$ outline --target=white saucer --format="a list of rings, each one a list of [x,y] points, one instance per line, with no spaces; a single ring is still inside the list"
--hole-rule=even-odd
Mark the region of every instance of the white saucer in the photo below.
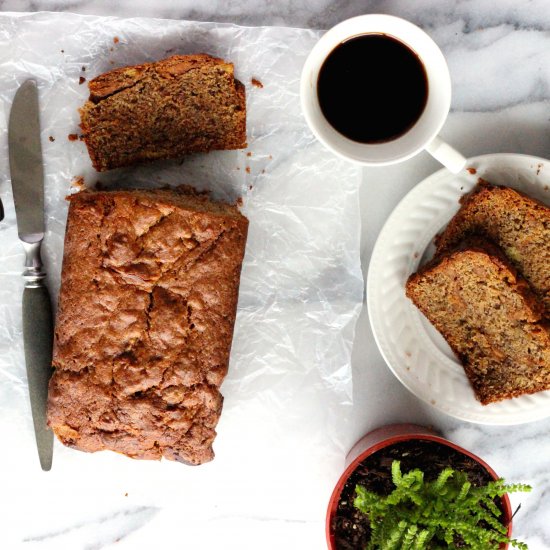
[[[419,183],[398,205],[389,217],[378,238],[372,254],[367,281],[366,293],[369,316],[376,341],[385,360],[398,379],[416,396],[451,416],[471,422],[499,425],[521,424],[550,416],[550,391],[520,397],[484,406],[476,400],[462,367],[442,337],[405,295],[404,285],[408,277],[433,254],[433,238],[447,224],[458,209],[460,197],[472,189],[480,177],[494,184],[510,186],[550,205],[550,160],[515,154],[491,154],[468,159],[467,167],[475,169],[476,173],[451,174],[448,170],[442,169]]]

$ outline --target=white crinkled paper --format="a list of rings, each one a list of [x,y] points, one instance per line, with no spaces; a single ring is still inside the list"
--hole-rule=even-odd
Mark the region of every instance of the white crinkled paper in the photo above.
[[[313,31],[285,28],[246,28],[229,25],[162,20],[101,18],[58,13],[0,14],[0,164],[1,168],[0,193],[7,215],[0,228],[0,436],[9,452],[0,452],[0,479],[18,491],[41,487],[57,494],[72,480],[106,496],[130,491],[143,502],[159,506],[169,498],[178,499],[184,515],[204,519],[223,512],[321,520],[332,485],[341,469],[347,442],[344,428],[351,410],[352,387],[350,357],[355,324],[362,304],[363,284],[360,266],[359,169],[331,155],[314,139],[301,115],[298,90],[301,66],[320,34]],[[250,225],[229,374],[221,389],[226,399],[214,447],[217,456],[213,462],[194,469],[177,463],[134,461],[110,452],[86,454],[55,445],[53,472],[43,475],[38,465],[27,393],[20,314],[23,251],[17,237],[8,167],[7,124],[11,102],[18,86],[28,77],[35,77],[39,85],[45,178],[47,232],[44,253],[49,285],[55,302],[59,285],[68,194],[74,177],[83,176],[86,184],[164,185],[186,183],[211,191],[215,197],[232,201],[240,197]],[[157,163],[98,175],[93,170],[83,142],[67,140],[69,134],[79,133],[77,108],[87,99],[87,82],[79,85],[79,77],[91,78],[114,67],[160,59],[173,54],[206,52],[234,62],[236,75],[246,86],[248,111],[248,150],[197,155],[182,162]],[[261,81],[263,88],[251,85],[251,78]],[[306,507],[300,494],[308,494]]]

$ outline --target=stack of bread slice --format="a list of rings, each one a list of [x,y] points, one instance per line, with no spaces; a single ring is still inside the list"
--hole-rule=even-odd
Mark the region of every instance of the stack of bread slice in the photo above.
[[[462,363],[476,396],[483,405],[509,398],[550,389],[550,207],[507,187],[500,187],[482,183],[463,199],[461,208],[436,241],[437,250],[433,259],[407,280],[406,294],[445,338]]]

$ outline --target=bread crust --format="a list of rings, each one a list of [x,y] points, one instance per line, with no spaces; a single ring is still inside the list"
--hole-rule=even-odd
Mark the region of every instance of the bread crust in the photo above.
[[[227,372],[236,311],[241,267],[249,222],[234,207],[214,202],[187,189],[165,190],[84,191],[70,197],[60,294],[56,324],[53,364],[55,371],[49,386],[48,423],[62,443],[83,451],[113,450],[134,458],[151,459],[166,458],[199,465],[213,458],[212,444],[223,401],[219,388]]]

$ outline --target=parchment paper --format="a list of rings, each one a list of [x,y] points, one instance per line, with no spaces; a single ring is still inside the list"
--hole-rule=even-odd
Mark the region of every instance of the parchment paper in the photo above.
[[[339,476],[348,442],[341,434],[351,408],[352,387],[350,357],[355,324],[362,304],[363,284],[359,256],[360,219],[358,201],[359,169],[327,153],[310,133],[300,112],[298,89],[301,66],[320,33],[287,28],[245,28],[228,25],[161,20],[102,18],[58,13],[0,14],[0,194],[7,216],[0,224],[0,431],[3,449],[0,455],[0,478],[14,498],[37,484],[59,491],[85,487],[87,491],[110,495],[131,491],[135,499],[160,505],[175,497],[188,517],[204,518],[228,509],[236,515],[256,512],[266,517],[322,518],[333,482]],[[171,462],[139,462],[108,452],[90,455],[55,445],[53,471],[43,475],[37,461],[25,373],[21,324],[23,252],[17,236],[8,166],[7,124],[11,102],[18,85],[31,76],[39,83],[45,178],[47,232],[44,253],[49,285],[55,303],[59,284],[67,206],[65,199],[76,176],[84,177],[85,184],[161,185],[187,183],[211,191],[217,199],[241,200],[250,225],[229,374],[221,389],[226,400],[214,448],[217,456],[213,462],[195,469]],[[181,162],[158,163],[98,175],[93,171],[83,142],[68,140],[68,134],[79,134],[77,108],[87,99],[87,82],[79,83],[112,68],[166,57],[172,54],[204,52],[230,60],[247,90],[249,148],[245,151],[200,154]],[[317,507],[304,509],[299,497],[306,492]],[[251,84],[252,77],[261,82],[263,88]]]

